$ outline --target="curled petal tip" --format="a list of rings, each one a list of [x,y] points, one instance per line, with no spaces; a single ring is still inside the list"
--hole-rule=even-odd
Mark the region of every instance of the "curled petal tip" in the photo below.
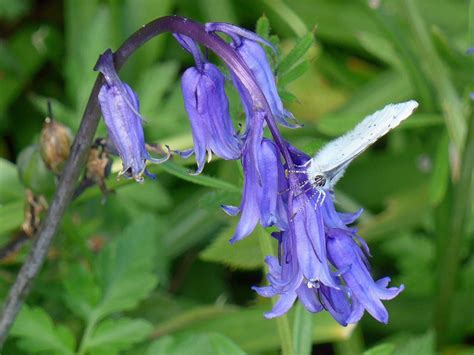
[[[240,212],[240,208],[236,207],[237,206],[225,205],[221,205],[222,210],[227,214],[231,216],[235,216]]]
[[[152,163],[157,164],[161,164],[169,160],[171,156],[171,151],[169,146],[167,145],[165,145],[167,151],[165,156],[162,158],[154,158],[150,156],[149,155],[148,160]]]

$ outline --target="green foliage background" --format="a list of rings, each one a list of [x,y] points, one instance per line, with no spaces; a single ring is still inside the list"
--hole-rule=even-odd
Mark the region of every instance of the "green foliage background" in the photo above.
[[[40,160],[37,145],[48,101],[51,97],[55,118],[76,131],[96,74],[92,69],[99,54],[109,47],[115,50],[128,35],[153,18],[175,13],[203,22],[225,20],[253,30],[258,19],[258,32],[279,44],[282,57],[273,59],[281,95],[289,108],[306,127],[282,132],[292,143],[311,154],[325,142],[347,131],[365,116],[386,104],[414,98],[421,103],[415,114],[352,164],[335,192],[340,210],[366,209],[359,223],[360,234],[370,243],[374,276],[393,275],[393,284],[405,283],[406,291],[388,304],[390,323],[385,327],[366,315],[357,327],[340,328],[327,314],[308,315],[299,304],[281,320],[265,320],[262,315],[272,304],[256,296],[249,287],[263,282],[263,254],[269,234],[261,229],[233,247],[227,243],[237,219],[223,215],[219,204],[239,203],[241,176],[237,163],[214,160],[200,177],[190,177],[186,172],[194,163],[177,159],[151,170],[158,173],[158,182],[147,180],[144,186],[110,177],[106,184],[117,191],[102,204],[99,188],[91,188],[70,206],[46,263],[11,332],[2,354],[242,354],[277,354],[285,343],[281,327],[291,329],[289,341],[297,354],[432,354],[437,349],[446,353],[470,354],[474,353],[474,240],[472,170],[473,154],[463,153],[473,141],[470,92],[474,91],[474,61],[465,51],[474,44],[474,2],[465,0],[395,0],[391,1],[315,0],[199,0],[80,0],[0,0],[0,243],[5,245],[17,235],[23,220],[26,187],[50,199],[55,181]],[[166,34],[141,48],[121,71],[121,77],[139,93],[143,115],[148,120],[145,129],[148,142],[168,144],[175,149],[190,148],[192,141],[180,94],[179,75],[193,60]],[[31,241],[0,263],[0,300],[4,298],[31,246]],[[236,94],[228,85],[235,120],[243,119]],[[116,173],[121,165],[116,161],[113,168]],[[106,134],[102,123],[98,135]]]

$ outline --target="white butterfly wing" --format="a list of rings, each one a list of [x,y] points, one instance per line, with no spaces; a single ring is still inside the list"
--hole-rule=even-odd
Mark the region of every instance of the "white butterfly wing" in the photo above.
[[[359,123],[355,128],[344,135],[332,141],[325,146],[314,156],[308,169],[308,174],[310,179],[319,173],[323,173],[331,175],[331,181],[332,185],[339,179],[350,162],[368,148],[372,144],[391,130],[396,127],[404,120],[410,116],[418,106],[416,101],[412,100],[402,103],[389,105],[369,116]]]

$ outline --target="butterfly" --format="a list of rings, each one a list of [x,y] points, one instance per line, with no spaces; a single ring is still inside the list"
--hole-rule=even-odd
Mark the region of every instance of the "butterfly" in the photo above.
[[[418,106],[417,101],[411,100],[406,102],[395,104],[389,104],[382,109],[368,116],[362,121],[352,130],[329,143],[316,153],[314,157],[306,162],[303,166],[309,183],[324,195],[326,191],[331,191],[342,176],[350,163],[371,145],[398,125],[412,114]]]

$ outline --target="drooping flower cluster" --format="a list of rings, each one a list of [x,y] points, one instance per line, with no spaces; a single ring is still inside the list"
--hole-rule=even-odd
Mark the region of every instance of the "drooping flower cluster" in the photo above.
[[[191,124],[194,146],[192,150],[180,154],[185,157],[194,153],[197,164],[196,175],[202,171],[206,160],[214,154],[225,160],[241,160],[244,174],[244,185],[240,206],[222,206],[225,212],[231,215],[241,215],[231,243],[236,242],[248,236],[259,222],[263,227],[273,226],[278,230],[272,234],[279,242],[279,256],[269,256],[265,259],[269,267],[268,286],[253,289],[263,297],[279,296],[279,300],[266,316],[270,318],[280,316],[288,311],[298,298],[310,313],[326,310],[342,325],[357,322],[366,310],[377,320],[384,323],[388,322],[388,314],[381,301],[394,298],[404,287],[388,288],[389,278],[373,281],[368,262],[369,248],[350,225],[357,219],[361,211],[351,214],[339,213],[335,210],[332,192],[324,193],[309,181],[306,174],[293,174],[293,166],[304,166],[310,157],[285,142],[275,129],[274,121],[288,127],[295,127],[293,115],[284,108],[276,86],[276,81],[262,45],[272,46],[254,33],[230,24],[220,23],[205,24],[205,29],[212,37],[216,33],[226,34],[230,39],[226,54],[245,66],[245,70],[237,71],[228,64],[232,81],[239,94],[246,117],[245,133],[240,134],[234,129],[225,88],[225,76],[201,51],[198,44],[189,32],[174,34],[179,44],[194,57],[195,66],[187,69],[182,76],[181,85],[185,108]],[[131,89],[120,81],[114,68],[112,54],[106,51],[100,58],[96,68],[103,73],[106,82],[98,96],[109,135],[123,161],[123,174],[140,180],[143,173],[147,174],[145,167],[146,160],[153,161],[146,152],[137,97]],[[275,140],[263,137],[267,123]],[[255,104],[255,98],[263,96],[265,104]]]
[[[271,256],[266,259],[270,272],[267,276],[270,286],[253,288],[261,295],[267,297],[280,295],[280,299],[266,316],[270,318],[279,316],[287,312],[297,298],[301,301],[305,308],[311,312],[318,312],[325,308],[341,325],[357,322],[366,310],[377,320],[384,323],[388,323],[388,314],[381,301],[394,298],[404,288],[387,288],[390,279],[385,277],[375,282],[370,275],[368,259],[369,249],[365,241],[356,234],[357,230],[348,226],[358,218],[362,210],[355,213],[339,213],[335,210],[332,193],[321,196],[321,192],[314,188],[308,188],[294,198],[294,214],[288,228],[274,235],[279,241],[281,253],[279,259]],[[303,165],[311,158],[293,147],[288,147],[295,165]],[[305,177],[296,177],[289,175],[290,184],[297,187],[303,186]]]

